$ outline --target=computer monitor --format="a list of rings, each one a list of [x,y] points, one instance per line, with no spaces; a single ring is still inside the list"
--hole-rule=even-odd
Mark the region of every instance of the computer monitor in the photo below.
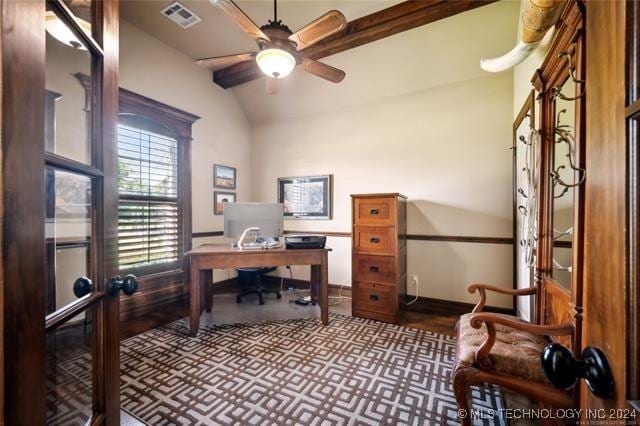
[[[260,228],[260,237],[264,238],[279,237],[283,234],[284,205],[280,203],[237,203],[226,203],[224,206],[224,237],[238,239],[247,228],[256,227]]]

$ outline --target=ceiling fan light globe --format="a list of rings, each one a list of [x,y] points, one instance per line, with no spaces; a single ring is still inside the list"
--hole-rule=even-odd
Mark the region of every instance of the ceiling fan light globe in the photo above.
[[[50,35],[62,43],[77,50],[87,50],[86,48],[77,37],[58,17],[53,11],[47,11],[45,17],[45,29]],[[77,17],[76,20],[84,31],[89,34],[91,33],[91,24]]]
[[[284,50],[275,48],[268,48],[259,52],[256,57],[256,62],[263,73],[272,78],[283,78],[287,76],[292,72],[296,65],[296,61],[292,54]]]

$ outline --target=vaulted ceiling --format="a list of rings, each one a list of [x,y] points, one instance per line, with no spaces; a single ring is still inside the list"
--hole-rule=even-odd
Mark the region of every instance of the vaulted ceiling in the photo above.
[[[227,90],[233,90],[251,122],[255,124],[313,114],[396,96],[479,77],[486,75],[478,66],[480,57],[499,55],[511,48],[516,38],[518,16],[520,4],[518,0],[503,0],[322,59],[327,63],[342,69],[348,74],[345,80],[337,85],[301,72],[295,72],[284,80],[278,95],[266,95],[263,78]],[[130,0],[122,3],[122,17],[151,35],[194,59],[257,50],[253,41],[206,0],[180,0],[184,5],[202,18],[202,22],[184,30],[158,13],[172,1]],[[278,15],[293,31],[331,9],[340,10],[350,21],[397,4],[400,1],[366,0],[279,0]],[[273,3],[267,0],[252,1],[241,1],[236,2],[259,26],[272,19]]]

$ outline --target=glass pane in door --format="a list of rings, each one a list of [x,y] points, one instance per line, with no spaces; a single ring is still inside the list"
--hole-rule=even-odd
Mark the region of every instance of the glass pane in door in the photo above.
[[[87,164],[91,164],[91,137],[90,114],[91,104],[90,87],[92,56],[78,36],[70,30],[53,10],[46,10],[46,55],[45,78],[46,93],[45,98],[45,149],[49,152]]]
[[[88,310],[86,315],[82,314],[74,317],[58,328],[47,333],[46,340],[47,349],[46,364],[46,407],[47,425],[85,425],[92,416],[93,377],[92,346],[93,341],[91,317],[92,310]]]
[[[46,35],[45,76],[45,163],[42,171],[45,177],[45,208],[46,286],[46,342],[47,424],[62,425],[109,424],[116,421],[119,409],[117,343],[117,301],[106,289],[105,268],[112,277],[111,255],[103,256],[103,248],[111,243],[105,229],[115,229],[118,217],[107,217],[102,207],[117,197],[105,182],[115,183],[115,172],[102,164],[115,164],[114,141],[106,139],[103,144],[102,127],[95,125],[97,119],[106,127],[115,126],[115,120],[102,115],[103,105],[117,105],[117,88],[110,84],[117,75],[112,74],[114,55],[105,60],[102,48],[114,49],[113,45],[101,46],[92,36],[91,17],[101,15],[105,21],[105,28],[117,28],[117,3],[89,0],[47,0],[44,19]],[[108,40],[117,40],[117,33],[106,32]],[[92,8],[102,9],[97,13],[91,13]],[[104,80],[95,78],[104,72]],[[104,159],[104,153],[114,157]]]
[[[45,171],[46,194],[45,211],[45,224],[46,250],[48,266],[47,270],[46,313],[49,314],[90,294],[89,288],[81,283],[74,287],[76,280],[82,277],[91,277],[90,252],[92,229],[92,178],[78,174],[47,167]]]

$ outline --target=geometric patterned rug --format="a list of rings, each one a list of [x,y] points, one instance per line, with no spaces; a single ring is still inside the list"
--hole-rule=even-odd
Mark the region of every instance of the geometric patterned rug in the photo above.
[[[123,408],[152,425],[186,424],[315,425],[405,425],[458,424],[457,409],[450,382],[455,352],[455,337],[331,313],[329,326],[322,326],[318,319],[296,319],[225,325],[202,326],[196,338],[187,337],[186,318],[125,340],[121,344],[121,404]],[[483,386],[472,390],[473,408],[479,410],[496,410],[504,408],[499,388]],[[506,424],[497,418],[484,424]]]

